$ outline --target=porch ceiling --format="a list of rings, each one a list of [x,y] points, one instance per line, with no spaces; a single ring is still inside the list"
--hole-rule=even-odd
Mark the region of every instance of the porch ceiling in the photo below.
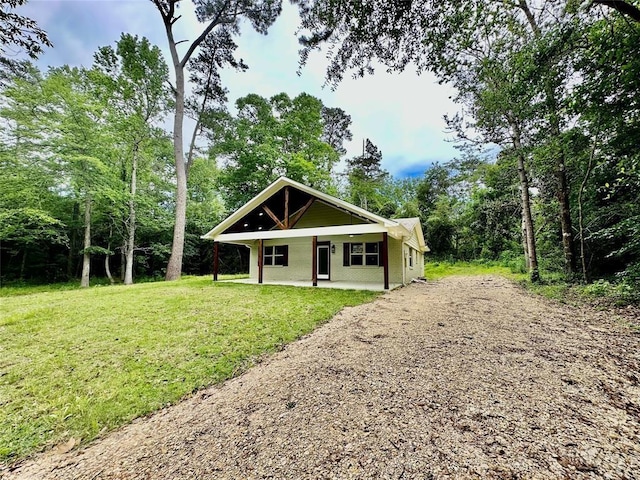
[[[274,194],[241,218],[221,233],[224,234],[231,234],[264,231],[266,231],[278,228],[276,222],[266,211],[264,207],[266,206],[276,217],[284,222],[285,216],[285,187]],[[318,201],[317,197],[294,187],[287,187],[289,190],[288,207],[288,211],[290,218],[305,207],[310,200]],[[370,220],[361,217],[356,214],[356,216],[371,223]],[[354,215],[353,211],[348,213]]]

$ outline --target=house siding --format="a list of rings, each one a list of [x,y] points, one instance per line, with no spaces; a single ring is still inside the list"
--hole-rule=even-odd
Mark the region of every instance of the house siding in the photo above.
[[[335,246],[335,253],[330,253],[330,281],[384,283],[383,266],[343,266],[343,243],[368,242],[378,242],[382,240],[382,234],[367,234],[354,237],[336,236],[318,236],[318,242],[330,242],[331,246]],[[263,281],[311,281],[312,275],[312,238],[293,238],[291,239],[265,240],[263,246],[280,245],[288,245],[288,266],[263,266]],[[390,283],[398,284],[403,283],[402,261],[403,249],[402,241],[389,237],[388,242],[389,276]],[[258,279],[258,241],[251,246],[250,277],[254,279]],[[317,280],[321,282],[325,280]]]
[[[347,213],[328,205],[321,201],[315,201],[304,215],[295,226],[294,229],[305,228],[312,228],[330,226],[364,224],[365,221],[358,217]]]
[[[405,243],[412,247],[412,248],[416,250],[420,250],[420,246],[417,235],[416,234],[416,229],[414,228],[412,229],[411,230],[411,235],[407,240],[406,238]]]
[[[409,283],[412,279],[424,276],[424,257],[423,253],[413,247],[409,244],[403,244],[403,265],[405,276],[405,283]],[[412,267],[409,258],[413,253],[413,265]]]

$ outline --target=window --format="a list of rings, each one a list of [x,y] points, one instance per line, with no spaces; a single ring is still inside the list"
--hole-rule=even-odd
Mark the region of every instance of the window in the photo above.
[[[409,267],[412,268],[413,268],[414,262],[414,249],[410,247],[409,250]]]
[[[365,264],[371,266],[378,266],[380,262],[379,261],[379,246],[377,242],[375,243],[365,243]]]
[[[266,266],[288,266],[288,245],[278,245],[274,246],[264,246],[263,264]]]
[[[383,263],[380,255],[382,248],[381,246],[382,242],[370,242],[366,243],[344,243],[344,257],[343,266],[379,266]]]
[[[364,252],[362,243],[351,243],[351,247],[350,264],[353,265],[363,265],[363,252]]]

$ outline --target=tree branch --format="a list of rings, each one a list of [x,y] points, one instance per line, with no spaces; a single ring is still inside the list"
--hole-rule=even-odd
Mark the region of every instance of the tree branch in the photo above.
[[[215,17],[211,21],[205,30],[201,34],[198,38],[195,39],[184,56],[180,63],[183,68],[187,63],[194,51],[213,29],[216,26],[220,23],[220,20],[224,11],[227,9],[229,3],[228,1],[223,4]]]
[[[616,10],[623,15],[635,21],[640,23],[640,9],[635,6],[628,3],[622,0],[592,0],[586,9],[589,10],[593,4],[602,5]]]

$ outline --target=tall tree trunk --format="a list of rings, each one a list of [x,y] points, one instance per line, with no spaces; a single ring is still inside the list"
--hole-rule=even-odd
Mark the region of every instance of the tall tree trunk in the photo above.
[[[126,259],[125,267],[124,284],[129,285],[133,284],[133,266],[135,242],[136,218],[136,208],[135,199],[137,188],[138,147],[137,142],[134,146],[132,161],[132,167],[130,187],[129,212],[129,216],[126,227],[127,227],[127,236],[125,253]]]
[[[184,157],[183,134],[184,104],[184,95],[185,85],[184,70],[194,52],[213,30],[217,26],[230,20],[224,17],[226,13],[233,17],[240,15],[237,10],[232,11],[231,2],[219,2],[218,11],[200,34],[188,47],[181,60],[178,53],[172,29],[174,24],[180,16],[175,17],[177,1],[152,0],[162,17],[175,74],[175,110],[173,136],[176,171],[176,207],[172,249],[165,277],[166,281],[180,279],[182,267],[186,222],[187,184],[188,165]]]
[[[527,251],[528,264],[530,277],[532,282],[538,282],[540,279],[536,248],[535,232],[531,210],[531,205],[529,191],[529,183],[526,170],[525,160],[522,148],[521,137],[519,127],[516,123],[511,123],[513,144],[515,148],[517,157],[517,166],[520,183],[523,222],[525,227]]]
[[[19,278],[20,280],[24,280],[24,275],[26,264],[27,253],[27,249],[26,246],[23,252],[21,263]]]
[[[175,220],[171,253],[167,268],[165,280],[179,280],[181,275],[186,224],[187,180],[187,175],[184,156],[183,137],[184,102],[184,65],[179,59],[174,38],[172,32],[172,23],[165,23],[175,74],[175,112],[173,128],[173,137],[177,184],[176,188],[175,209]]]
[[[527,237],[528,239],[527,229],[525,220],[524,215],[520,215],[522,216],[522,223],[521,227],[522,235],[522,239],[523,249],[525,257],[525,267],[528,271],[530,267],[529,255]]]
[[[125,273],[126,267],[125,269],[126,263],[126,257],[125,253],[126,249],[126,240],[124,240],[122,246],[120,250],[120,280],[124,283]]]
[[[110,227],[109,236],[109,240],[107,245],[107,249],[108,253],[105,254],[105,258],[104,263],[105,272],[109,280],[112,286],[115,282],[111,273],[110,268],[110,258],[111,254],[110,253],[111,239],[113,231],[113,229],[111,225]]]
[[[71,226],[70,244],[67,262],[67,276],[69,280],[75,277],[76,270],[75,266],[77,265],[76,261],[77,247],[77,234],[76,221],[78,217],[79,213],[79,208],[77,202],[74,202],[73,206]]]
[[[85,288],[89,286],[90,274],[90,259],[91,261],[89,250],[91,246],[91,197],[88,193],[85,199],[84,224],[83,260],[83,264],[81,282],[81,287]]]
[[[547,107],[550,115],[549,122],[552,137],[558,142],[554,155],[556,186],[556,196],[560,208],[559,217],[561,229],[564,258],[564,266],[565,274],[569,277],[574,277],[576,270],[576,264],[574,252],[573,232],[569,191],[569,186],[566,173],[566,156],[561,144],[561,131],[559,115],[559,109],[554,88],[548,76],[545,77],[544,87]],[[541,30],[526,0],[519,0],[518,6],[524,13],[535,37],[541,38]]]
[[[566,172],[564,151],[561,151],[558,156],[556,164],[557,196],[560,208],[560,219],[564,257],[564,268],[566,275],[570,278],[574,276],[576,272],[576,266],[573,241],[573,230],[571,217],[569,189]]]
[[[590,281],[586,259],[586,247],[584,227],[583,200],[584,191],[593,167],[593,162],[598,142],[598,138],[599,130],[595,136],[592,148],[589,157],[588,166],[580,186],[578,194],[578,219],[579,227],[580,249],[580,258],[582,271],[582,275],[584,283],[588,283]]]
[[[106,253],[104,263],[105,273],[109,280],[111,285],[115,284],[115,282],[111,273],[110,268],[110,254]],[[108,248],[111,247],[109,243]]]

